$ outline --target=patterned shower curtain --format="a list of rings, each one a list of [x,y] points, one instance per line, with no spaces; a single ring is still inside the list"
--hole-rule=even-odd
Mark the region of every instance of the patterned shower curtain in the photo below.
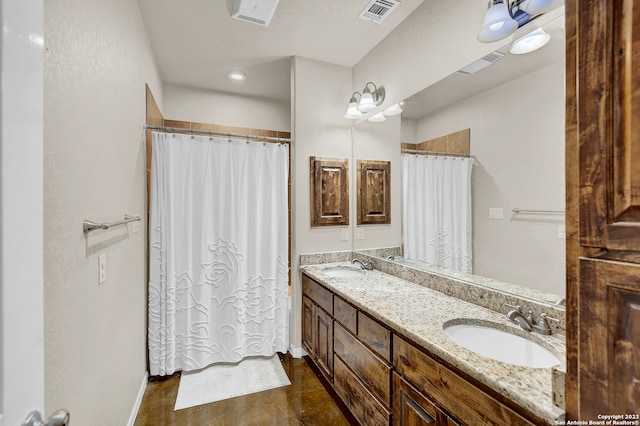
[[[464,272],[472,272],[472,217],[471,174],[473,159],[468,158],[416,155],[402,154],[403,243],[404,247],[404,256],[409,259],[420,260],[433,265]]]
[[[239,140],[153,132],[153,150],[149,229],[149,354],[151,375],[169,375],[179,370],[188,371],[202,368],[217,362],[236,362],[248,356],[267,356],[286,351],[288,346],[287,300],[288,270],[288,223],[287,219],[288,145],[250,142]]]

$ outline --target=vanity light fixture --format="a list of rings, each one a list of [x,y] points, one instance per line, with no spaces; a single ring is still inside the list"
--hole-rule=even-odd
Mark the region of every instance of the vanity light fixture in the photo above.
[[[513,34],[516,30],[542,14],[558,7],[562,4],[562,0],[489,0],[488,8],[484,16],[482,28],[477,37],[480,42],[488,43],[501,40]]]
[[[522,9],[527,13],[531,15],[536,15],[544,13],[549,11],[560,5],[561,0],[528,0],[522,3]]]
[[[354,92],[349,102],[348,108],[346,113],[345,116],[346,119],[356,119],[361,118],[363,114],[358,109],[358,100],[356,99],[356,95],[360,96],[360,92]]]
[[[487,43],[497,41],[507,37],[515,32],[519,25],[517,21],[511,15],[508,5],[508,0],[490,0],[488,7],[488,9],[485,14],[482,28],[477,37],[479,41]]]
[[[359,111],[365,113],[370,111],[374,109],[378,106],[384,101],[385,95],[385,91],[382,87],[378,89],[376,85],[372,82],[367,82],[363,90],[357,107]],[[369,85],[373,85],[373,92],[370,90]]]
[[[345,118],[350,119],[357,119],[362,117],[363,113],[367,113],[382,104],[385,98],[385,89],[382,87],[378,88],[373,82],[367,82],[362,92],[354,92],[351,96]],[[360,98],[356,99],[356,94]],[[369,87],[373,85],[373,89]]]
[[[379,112],[369,118],[368,119],[369,122],[373,122],[375,123],[387,121],[384,113],[383,112]]]
[[[233,70],[234,71],[230,71],[227,75],[229,79],[236,81],[243,81],[247,78],[246,74],[241,71]]]
[[[384,110],[384,116],[394,116],[402,113],[403,111],[402,106],[403,102],[399,102],[392,105]]]
[[[541,28],[539,28],[514,41],[512,45],[509,50],[511,54],[524,54],[532,52],[542,47],[547,44],[550,39],[550,35]]]

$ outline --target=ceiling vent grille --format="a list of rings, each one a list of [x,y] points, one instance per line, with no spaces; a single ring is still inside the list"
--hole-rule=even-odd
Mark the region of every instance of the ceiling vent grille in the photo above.
[[[371,0],[362,11],[359,16],[362,19],[375,23],[382,23],[391,13],[396,7],[400,5],[400,0]]]
[[[279,0],[235,0],[231,17],[236,19],[264,26],[268,26],[275,13]]]
[[[495,51],[468,65],[461,69],[456,72],[464,75],[472,74],[480,70],[489,66],[504,57],[504,54],[498,51]]]

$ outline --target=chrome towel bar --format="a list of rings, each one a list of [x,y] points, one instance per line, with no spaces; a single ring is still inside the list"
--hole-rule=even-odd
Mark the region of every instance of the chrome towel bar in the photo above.
[[[525,210],[517,208],[515,208],[511,211],[515,214],[513,215],[522,214],[565,214],[565,211],[543,210]]]
[[[140,216],[135,216],[125,215],[124,220],[108,223],[99,223],[88,220],[83,220],[83,232],[86,234],[90,232],[98,229],[103,230],[107,230],[113,227],[124,225],[128,223],[141,220]]]

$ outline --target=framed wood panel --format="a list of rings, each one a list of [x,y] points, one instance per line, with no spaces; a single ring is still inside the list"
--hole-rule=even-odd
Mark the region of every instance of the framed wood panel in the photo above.
[[[389,224],[391,220],[390,217],[390,162],[384,161],[358,160],[357,165],[358,169],[357,180],[358,225],[367,224]]]
[[[311,192],[311,227],[326,226],[340,226],[349,224],[349,194],[348,171],[348,159],[342,159],[322,158],[310,156]]]

